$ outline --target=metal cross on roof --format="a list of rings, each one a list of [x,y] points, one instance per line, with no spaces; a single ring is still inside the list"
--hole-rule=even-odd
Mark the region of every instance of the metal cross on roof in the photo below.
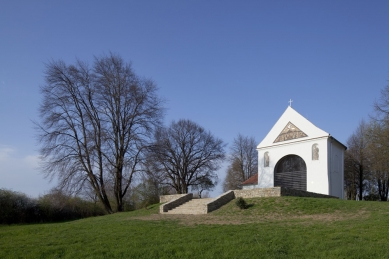
[[[289,105],[291,108],[293,100],[291,98],[289,101]]]

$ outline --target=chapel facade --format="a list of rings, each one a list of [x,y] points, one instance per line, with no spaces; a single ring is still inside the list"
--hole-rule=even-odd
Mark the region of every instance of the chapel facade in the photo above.
[[[267,135],[257,147],[258,155],[258,175],[250,179],[243,183],[243,189],[262,188],[278,187],[279,186],[305,191],[335,196],[340,198],[344,198],[344,152],[347,147],[338,141],[328,133],[317,127],[301,115],[290,106],[288,107]]]

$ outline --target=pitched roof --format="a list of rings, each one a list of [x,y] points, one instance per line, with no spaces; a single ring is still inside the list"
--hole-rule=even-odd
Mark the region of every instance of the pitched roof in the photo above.
[[[252,176],[242,183],[242,185],[251,185],[256,184],[254,185],[258,184],[258,173]]]
[[[282,144],[286,142],[291,142],[298,141],[302,139],[309,139],[323,137],[330,137],[329,133],[326,132],[317,127],[304,117],[292,108],[289,105],[282,115],[267,135],[257,147],[257,149],[270,146]]]

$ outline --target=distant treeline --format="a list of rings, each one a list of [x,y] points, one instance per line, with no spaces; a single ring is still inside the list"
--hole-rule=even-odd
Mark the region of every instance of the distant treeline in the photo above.
[[[105,215],[105,210],[101,205],[92,201],[88,201],[78,197],[66,195],[58,191],[57,192],[53,191],[36,199],[28,197],[28,196],[22,193],[4,189],[0,189],[0,224],[40,223],[72,220],[94,216]]]

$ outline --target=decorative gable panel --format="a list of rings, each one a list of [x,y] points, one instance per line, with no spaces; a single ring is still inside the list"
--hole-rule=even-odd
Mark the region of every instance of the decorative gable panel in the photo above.
[[[308,137],[308,135],[306,134],[294,125],[293,123],[289,122],[288,123],[284,129],[282,131],[275,140],[274,143],[281,142],[289,140],[297,139],[299,138]]]

